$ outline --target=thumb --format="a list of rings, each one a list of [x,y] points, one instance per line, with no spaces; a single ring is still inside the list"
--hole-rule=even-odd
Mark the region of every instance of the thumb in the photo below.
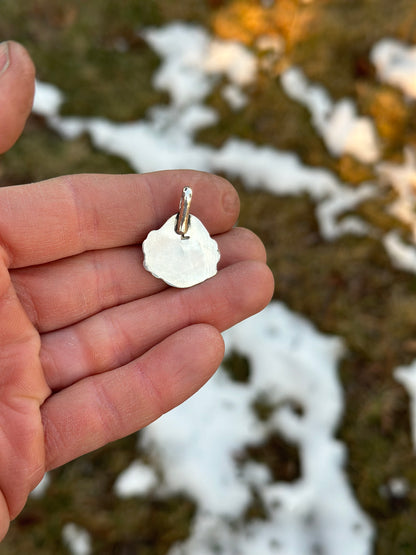
[[[32,107],[34,92],[35,69],[32,60],[24,47],[17,43],[12,41],[0,43],[0,153],[7,151],[16,141],[19,137],[24,127],[26,120],[30,113]]]

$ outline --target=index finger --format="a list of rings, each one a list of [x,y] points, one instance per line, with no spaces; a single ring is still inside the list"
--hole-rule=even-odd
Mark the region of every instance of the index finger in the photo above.
[[[137,175],[104,175],[90,174],[66,176],[28,185],[0,189],[0,245],[3,249],[8,267],[16,268],[45,263],[87,251],[114,247],[142,242],[150,230],[160,227],[168,217],[177,212],[182,189],[186,185],[193,188],[192,213],[198,217],[212,234],[223,233],[233,226],[238,215],[239,205],[237,192],[225,179],[205,173],[188,170],[174,170]]]

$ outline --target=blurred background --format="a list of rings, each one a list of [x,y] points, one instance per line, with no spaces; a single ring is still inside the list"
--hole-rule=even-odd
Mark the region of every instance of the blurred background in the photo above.
[[[51,553],[169,555],[241,554],[350,555],[416,553],[416,471],[412,421],[416,361],[416,158],[416,8],[412,0],[307,0],[120,0],[24,1],[2,0],[0,7],[0,40],[15,39],[27,47],[36,65],[38,85],[34,111],[19,142],[0,159],[0,186],[22,184],[73,172],[122,173],[188,167],[220,173],[232,181],[242,197],[240,224],[255,231],[265,242],[277,287],[269,312],[227,336],[227,357],[209,393],[164,422],[173,443],[160,426],[124,439],[50,473],[0,545],[0,554]],[[215,500],[200,488],[204,474],[191,484],[172,470],[186,468],[189,476],[203,468]],[[221,431],[221,423],[233,421],[234,409],[244,415],[238,420]],[[187,429],[190,420],[201,421],[201,428]],[[191,450],[195,433],[199,438],[199,450]],[[243,493],[233,505],[229,500],[236,491]],[[231,395],[219,400],[221,387]],[[214,413],[224,416],[214,426]]]

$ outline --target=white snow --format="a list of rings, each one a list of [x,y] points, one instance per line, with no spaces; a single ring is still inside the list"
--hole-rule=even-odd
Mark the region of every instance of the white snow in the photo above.
[[[248,461],[244,463],[241,469],[241,476],[243,481],[249,485],[258,488],[267,484],[271,482],[272,478],[271,473],[268,467],[263,464],[256,462],[252,461]]]
[[[256,40],[255,45],[257,49],[261,52],[268,52],[273,53],[277,56],[283,55],[285,48],[285,40],[281,35],[277,34],[265,34],[259,36]]]
[[[30,496],[36,498],[40,498],[44,496],[50,484],[51,479],[50,479],[50,474],[46,473],[41,481],[30,494]]]
[[[158,481],[157,476],[153,468],[137,460],[131,463],[118,477],[114,485],[115,493],[120,497],[125,498],[135,496],[141,496],[145,495],[155,487]]]
[[[238,42],[220,40],[211,38],[208,53],[202,57],[204,58],[203,67],[208,75],[225,75],[232,84],[243,87],[249,85],[255,80],[257,72],[257,61],[254,55],[248,49]]]
[[[175,23],[160,29],[150,29],[142,33],[145,39],[164,62],[157,72],[154,78],[155,87],[169,92],[174,106],[180,108],[198,102],[209,94],[212,86],[213,76],[206,73],[202,68],[209,49],[210,40],[208,34],[201,28],[179,23]]]
[[[275,553],[277,544],[283,554],[313,553],[313,549],[332,554],[370,554],[372,542],[372,527],[355,500],[344,472],[346,457],[345,448],[334,438],[343,410],[342,392],[337,376],[337,365],[344,350],[339,339],[321,335],[306,321],[276,302],[271,304],[260,314],[249,319],[225,333],[227,354],[235,351],[248,357],[251,371],[248,383],[233,382],[223,369],[192,398],[145,429],[141,435],[141,443],[161,467],[164,482],[161,493],[184,492],[197,501],[198,509],[191,537],[185,543],[174,548],[169,555],[205,554],[218,552],[242,555],[262,555]],[[246,446],[261,443],[271,432],[279,432],[298,448],[301,465],[301,477],[292,483],[273,482],[265,465],[242,464],[237,461]],[[260,498],[267,510],[267,521],[243,522],[244,511],[253,499],[253,489]],[[253,403],[261,397],[274,409],[266,422],[259,419],[253,409]],[[302,415],[294,407],[302,407]]]
[[[410,404],[411,426],[413,446],[414,451],[416,452],[416,360],[408,366],[401,366],[396,369],[394,373],[396,380],[404,386],[409,395],[410,399]]]
[[[89,555],[92,553],[91,544],[91,540],[90,536],[86,530],[77,525],[73,523],[68,523],[63,526],[62,533],[63,540],[69,551],[73,555]]]
[[[410,489],[409,483],[406,479],[399,477],[392,477],[388,483],[388,487],[392,495],[397,498],[404,497],[409,493]]]
[[[283,37],[279,34],[265,34],[258,37],[255,42],[255,46],[259,54],[258,64],[260,69],[267,73],[272,77],[276,76],[278,73],[278,63],[282,58],[284,54],[286,45]]]
[[[409,46],[398,40],[389,38],[386,38],[379,41],[373,48],[371,52],[371,59],[376,68],[378,76],[381,81],[385,82],[401,89],[407,97],[414,99],[416,96],[416,46]]]
[[[410,490],[410,486],[408,481],[404,478],[395,476],[388,480],[387,484],[383,484],[380,488],[380,495],[385,498],[392,497],[396,499],[404,499],[409,494]]]
[[[350,154],[365,163],[374,163],[379,159],[380,155],[379,141],[372,120],[367,117],[358,116],[354,103],[349,99],[343,99],[334,103],[325,89],[321,86],[310,84],[300,68],[292,67],[281,74],[281,83],[288,96],[306,106],[311,113],[313,125],[324,141],[330,153],[337,157],[346,154]]]
[[[157,73],[154,82],[155,86],[169,92],[176,107],[182,107],[202,100],[211,92],[213,84],[217,81],[219,76],[225,76],[231,84],[241,87],[247,86],[254,81],[257,71],[257,64],[255,56],[245,47],[237,42],[214,39],[202,28],[178,22],[170,24],[163,28],[149,29],[142,34],[152,47],[162,58],[164,63]]]
[[[58,88],[48,83],[46,83],[36,80],[35,87],[35,93],[32,111],[45,117],[52,117],[58,114],[64,99],[64,96]]]
[[[389,206],[388,211],[400,221],[404,223],[409,229],[411,243],[406,243],[395,230],[388,232],[383,238],[383,242],[394,266],[398,268],[412,273],[416,273],[416,156],[414,151],[409,146],[404,153],[404,159],[402,164],[396,164],[389,162],[383,162],[378,164],[376,168],[382,182],[392,187],[395,194],[395,198]]]
[[[240,88],[232,84],[229,84],[222,89],[222,94],[223,98],[227,101],[230,107],[235,111],[241,110],[248,102],[248,97],[244,94]]]
[[[382,180],[392,187],[396,195],[395,199],[389,208],[390,213],[406,224],[410,228],[412,235],[412,239],[416,244],[416,156],[414,151],[409,147],[405,149],[403,164],[396,164],[384,162],[377,165],[377,170]]]
[[[412,273],[416,273],[416,246],[404,242],[396,231],[392,231],[383,236],[383,241],[386,251],[389,255],[393,265],[397,268]]]

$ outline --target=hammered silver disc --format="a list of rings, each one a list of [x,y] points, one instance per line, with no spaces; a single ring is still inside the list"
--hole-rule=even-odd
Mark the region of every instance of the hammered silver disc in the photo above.
[[[187,288],[202,282],[213,276],[217,273],[217,265],[220,258],[217,242],[211,238],[208,232],[200,220],[193,215],[189,219],[189,225],[186,238],[175,232],[177,215],[172,215],[161,228],[150,232],[142,245],[144,256],[144,267],[156,277],[161,279],[169,285],[179,288]]]

